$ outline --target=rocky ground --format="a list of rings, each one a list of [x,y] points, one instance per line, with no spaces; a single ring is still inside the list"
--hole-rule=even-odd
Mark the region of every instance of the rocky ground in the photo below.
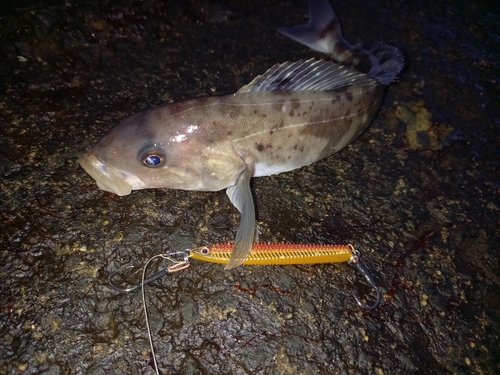
[[[381,40],[403,49],[407,62],[398,82],[390,86],[379,114],[369,129],[353,144],[336,155],[311,166],[277,176],[258,178],[253,181],[262,241],[314,243],[352,243],[363,252],[363,260],[381,287],[383,302],[373,311],[360,310],[350,294],[353,290],[370,298],[369,289],[355,269],[347,265],[240,267],[226,273],[220,266],[194,261],[188,269],[165,277],[145,289],[158,363],[163,374],[496,374],[500,373],[500,276],[499,272],[500,136],[499,104],[500,8],[485,1],[337,1],[334,5],[350,42]],[[122,197],[101,191],[77,163],[78,157],[125,117],[158,104],[196,96],[231,93],[276,63],[321,56],[276,33],[275,27],[307,22],[306,1],[180,1],[167,5],[157,1],[90,1],[16,2],[0,11],[0,319],[0,374],[150,374],[154,372],[139,291],[120,295],[108,286],[107,275],[118,270],[125,284],[139,282],[142,265],[153,255],[233,239],[240,218],[223,191],[214,193],[147,189]],[[152,262],[151,273],[168,263]]]

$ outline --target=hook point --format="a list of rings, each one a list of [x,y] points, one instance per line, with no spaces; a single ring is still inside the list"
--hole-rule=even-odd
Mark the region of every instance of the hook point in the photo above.
[[[352,290],[352,294],[356,301],[358,305],[362,308],[366,310],[372,310],[376,308],[379,304],[381,300],[381,293],[374,279],[366,267],[359,261],[360,253],[358,250],[354,250],[353,254],[349,262],[355,266],[363,276],[369,284],[377,293],[377,297],[375,303],[371,305],[368,305],[362,302],[360,298]]]

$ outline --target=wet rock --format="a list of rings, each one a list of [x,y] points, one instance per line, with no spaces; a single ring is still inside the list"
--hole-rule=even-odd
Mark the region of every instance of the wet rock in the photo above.
[[[360,311],[351,294],[352,290],[369,300],[372,292],[352,267],[345,264],[307,266],[241,267],[226,273],[221,267],[194,261],[188,269],[169,275],[146,288],[146,300],[158,362],[162,373],[261,374],[442,374],[497,373],[499,366],[499,224],[500,180],[498,87],[498,6],[481,2],[419,2],[395,4],[335,1],[335,6],[350,41],[382,40],[402,48],[409,62],[398,83],[390,86],[377,119],[357,141],[337,155],[293,172],[253,180],[262,240],[313,243],[352,243],[362,251],[362,259],[380,285],[384,300],[376,311]],[[108,274],[117,271],[116,281],[125,286],[140,282],[142,267],[152,255],[233,239],[240,218],[223,192],[210,193],[161,190],[141,190],[123,198],[101,192],[75,159],[125,117],[160,103],[201,95],[231,93],[277,62],[320,56],[277,34],[273,28],[306,21],[306,3],[197,1],[168,3],[153,1],[20,3],[0,12],[0,186],[2,205],[0,211],[0,374],[40,373],[119,374],[153,373],[152,359],[143,316],[141,293],[118,294],[108,286]],[[149,265],[148,274],[172,263],[158,258]]]

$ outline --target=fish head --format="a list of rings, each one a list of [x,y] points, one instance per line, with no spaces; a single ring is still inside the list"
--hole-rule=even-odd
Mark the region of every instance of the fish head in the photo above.
[[[90,150],[79,156],[78,161],[88,174],[95,179],[100,189],[122,196],[130,194],[132,190],[151,188],[168,188],[188,190],[212,190],[210,186],[206,186],[203,176],[203,164],[200,160],[200,144],[198,130],[198,126],[181,121],[165,113],[168,109],[162,107],[139,113],[126,119],[106,135]]]

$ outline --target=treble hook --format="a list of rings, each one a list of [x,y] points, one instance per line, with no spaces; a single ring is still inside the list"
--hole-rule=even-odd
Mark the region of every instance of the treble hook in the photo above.
[[[184,269],[189,267],[189,253],[185,252],[177,252],[173,253],[156,255],[155,257],[160,257],[169,260],[174,264],[159,271],[144,279],[140,283],[130,286],[126,288],[121,288],[117,286],[112,282],[112,277],[119,271],[112,272],[108,277],[108,282],[110,286],[115,290],[120,293],[125,293],[136,290],[157,280],[170,273],[176,272]],[[183,261],[176,261],[169,256],[173,255],[177,255],[180,254],[184,255]],[[135,266],[130,266],[126,268],[133,268]],[[153,258],[149,259],[152,260],[154,257]]]
[[[368,270],[364,265],[359,259],[361,253],[355,249],[352,255],[348,262],[349,264],[353,264],[360,272],[369,284],[376,290],[377,296],[375,303],[371,305],[364,304],[358,296],[353,291],[352,294],[359,306],[364,309],[368,310],[372,310],[376,308],[379,304],[381,299],[381,294],[379,289],[374,279],[371,275]]]

